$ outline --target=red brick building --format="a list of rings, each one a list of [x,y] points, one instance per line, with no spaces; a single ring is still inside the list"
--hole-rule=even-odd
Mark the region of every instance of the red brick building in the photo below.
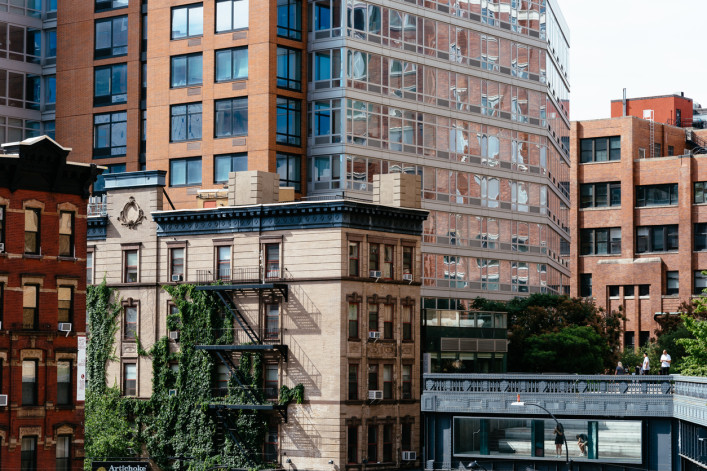
[[[83,470],[84,436],[83,427],[84,407],[83,398],[77,394],[83,383],[78,381],[79,339],[86,334],[86,217],[88,189],[99,172],[95,165],[66,162],[69,151],[47,137],[43,136],[3,146],[6,154],[0,156],[0,455],[0,469],[34,469]]]
[[[571,199],[575,202],[570,209],[571,241],[571,295],[593,296],[599,305],[611,309],[623,308],[626,314],[624,346],[638,347],[649,340],[657,327],[654,317],[658,312],[676,312],[680,304],[707,287],[707,280],[701,273],[707,266],[707,156],[699,153],[702,149],[695,150],[684,129],[628,116],[618,118],[573,122],[571,130]]]
[[[644,111],[649,110],[653,110],[653,120],[659,123],[674,125],[678,127],[688,127],[692,126],[693,107],[693,100],[682,95],[669,95],[626,99],[625,102],[626,109],[624,113],[624,99],[612,100],[611,105],[611,118],[626,116],[632,116],[640,118],[644,118]]]

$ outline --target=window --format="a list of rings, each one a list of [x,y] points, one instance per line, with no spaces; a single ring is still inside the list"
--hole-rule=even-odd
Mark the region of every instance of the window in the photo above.
[[[300,50],[277,46],[277,87],[300,91],[302,78],[301,69],[302,59]]]
[[[629,332],[624,332],[624,349],[631,350],[635,348],[635,332],[631,331],[627,331]]]
[[[202,81],[203,58],[202,53],[175,56],[171,57],[171,88],[200,85],[204,82]]]
[[[694,251],[702,251],[707,250],[707,223],[694,223]]]
[[[123,63],[99,67],[94,68],[94,106],[100,106],[124,103],[127,103],[127,64]]]
[[[97,20],[95,21],[95,43],[94,58],[98,59],[123,55],[126,55],[128,51],[128,16],[120,16]]]
[[[200,157],[195,158],[177,159],[170,160],[170,186],[185,186],[200,185],[202,181],[202,161]]]
[[[621,140],[620,136],[614,136],[610,137],[601,137],[589,139],[581,139],[580,142],[581,153],[580,158],[581,163],[595,162],[614,161],[620,160],[621,154]]]
[[[383,399],[393,399],[393,365],[383,365]]]
[[[119,112],[94,115],[94,135],[93,154],[94,158],[122,156],[126,155],[127,149],[127,112],[123,111]]]
[[[124,340],[136,340],[137,334],[138,315],[137,306],[129,306],[125,305],[124,308],[124,325],[123,336]]]
[[[247,153],[236,153],[238,154],[217,155],[214,159],[214,183],[227,183],[229,174],[231,172],[246,171],[248,168]]]
[[[668,225],[664,226],[640,226],[636,228],[636,253],[656,252],[673,251],[678,250],[678,225]]]
[[[265,274],[266,278],[280,278],[280,244],[264,244],[265,260],[265,268],[266,272]]]
[[[693,294],[697,295],[701,295],[707,287],[707,275],[704,274],[702,270],[694,271],[694,277]]]
[[[380,271],[380,244],[370,243],[369,246],[369,267],[370,271]]]
[[[402,340],[412,340],[413,313],[413,305],[408,304],[404,304],[401,309],[402,321]]]
[[[278,429],[277,425],[269,425],[265,440],[264,453],[263,460],[267,463],[272,463],[278,461]]]
[[[25,254],[38,255],[40,254],[40,232],[41,210],[33,208],[27,208],[25,211]]]
[[[74,212],[60,211],[59,230],[59,256],[70,257],[74,257]]]
[[[32,330],[37,328],[38,324],[38,301],[39,285],[33,284],[27,284],[23,286],[23,329],[28,329]]]
[[[393,461],[393,424],[383,424],[383,462],[387,462],[389,463]]]
[[[220,33],[230,31],[241,29],[248,28],[249,14],[249,0],[218,0],[216,3],[216,33]]]
[[[644,284],[640,285],[639,286],[639,297],[649,297],[650,293],[650,285]]]
[[[412,399],[412,365],[402,365],[402,399]]]
[[[57,290],[58,300],[58,323],[69,323],[73,322],[73,287],[69,286],[58,286]]]
[[[37,370],[38,360],[22,360],[22,406],[28,405],[30,406],[37,405]]]
[[[603,182],[599,183],[580,184],[580,207],[582,208],[616,206],[617,207],[621,205],[621,186],[620,182]]]
[[[279,381],[278,364],[265,364],[265,395],[266,399],[277,399],[278,395],[278,387]]]
[[[358,426],[347,426],[347,463],[353,464],[358,462]]]
[[[595,229],[582,229],[580,232],[580,255],[594,255],[617,254],[621,254],[621,228],[597,228]]]
[[[174,248],[170,249],[170,280],[173,280],[174,276],[179,276],[181,280],[184,280],[185,248]]]
[[[60,435],[57,437],[56,448],[56,471],[71,471],[71,457],[70,453],[71,435]]]
[[[673,184],[648,185],[636,186],[636,206],[639,207],[653,206],[674,205],[678,205],[678,183]]]
[[[374,463],[378,462],[377,447],[377,426],[373,425],[369,425],[368,428],[367,458],[369,462]]]
[[[276,142],[279,143],[297,146],[301,145],[301,101],[283,97],[277,97],[276,137]]]
[[[620,293],[619,292],[619,286],[617,285],[609,285],[611,286],[607,286],[610,299],[611,298],[619,298]]]
[[[218,50],[215,53],[215,82],[221,82],[239,80],[243,80],[248,78],[248,47],[235,48]]]
[[[5,206],[0,206],[0,244],[4,244],[5,242]],[[1,252],[5,252],[8,250],[6,249],[5,249]]]
[[[21,447],[21,471],[37,471],[37,460],[36,451],[37,437],[28,437],[26,436],[22,438]]]
[[[383,271],[382,275],[384,279],[393,279],[394,275],[394,255],[395,247],[392,245],[384,245],[383,248]]]
[[[123,283],[134,283],[138,282],[138,250],[126,250],[123,257],[124,270]]]
[[[348,339],[359,339],[359,318],[358,320],[359,312],[359,303],[350,302],[348,306]]]
[[[68,405],[72,403],[72,393],[71,374],[72,366],[71,361],[57,361],[57,405]]]
[[[679,294],[679,271],[666,271],[666,295],[675,295]]]
[[[221,246],[217,248],[217,263],[218,279],[223,280],[230,280],[231,276],[231,246]]]
[[[266,318],[265,321],[265,338],[269,340],[274,340],[278,339],[279,335],[279,327],[280,309],[278,304],[266,304],[265,307]]]
[[[376,390],[380,390],[379,389],[378,365],[368,365],[368,391]]]
[[[394,308],[394,304],[383,304],[383,339],[393,339],[393,326]]]
[[[52,109],[56,102],[56,75],[45,75],[44,78],[44,102],[45,110]]]
[[[127,363],[123,365],[123,394],[126,396],[137,396],[137,365],[134,363]]]
[[[661,144],[657,143],[654,143],[654,154],[656,157],[660,157],[662,154],[662,149]]]
[[[632,285],[625,285],[624,288],[624,297],[627,298],[633,298],[635,295],[635,287]]]
[[[213,390],[213,397],[225,397],[228,393],[228,386],[231,376],[229,368],[226,365],[220,364],[216,367]]]
[[[584,274],[580,274],[580,297],[587,297],[592,296],[592,273],[586,273]]]
[[[128,0],[95,0],[95,11],[98,12],[113,9],[124,8],[128,6]]]
[[[194,4],[176,7],[172,8],[171,39],[179,39],[196,36],[201,36],[203,33],[203,4]]]
[[[301,1],[297,0],[277,0],[277,35],[283,37],[295,40],[301,40],[302,35],[301,6]]]
[[[412,424],[408,423],[402,423],[401,426],[401,447],[403,451],[410,451],[412,448]]]
[[[404,275],[413,275],[413,266],[414,261],[413,254],[413,247],[403,246],[403,250],[402,269]]]
[[[191,140],[200,140],[202,137],[202,103],[188,103],[190,104],[171,105],[171,142],[177,142]]]
[[[360,242],[349,242],[348,245],[349,248],[348,253],[348,266],[349,276],[357,277],[360,276],[360,261],[359,257],[360,251]]]
[[[348,371],[348,400],[358,400],[358,364],[349,364]]]
[[[694,182],[694,204],[700,204],[707,203],[707,182]]]
[[[215,101],[215,138],[226,137],[244,136],[248,134],[248,97],[240,97],[238,98],[219,100]]]
[[[280,177],[280,186],[285,187],[293,187],[297,193],[301,191],[301,163],[302,157],[298,155],[294,155],[279,153],[278,152],[276,158],[277,172]]]
[[[368,303],[368,332],[379,332],[379,323],[378,319],[379,313],[379,308],[378,304],[374,303]]]

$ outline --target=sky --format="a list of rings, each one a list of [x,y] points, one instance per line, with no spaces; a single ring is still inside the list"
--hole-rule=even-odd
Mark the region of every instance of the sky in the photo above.
[[[707,108],[707,61],[705,54],[707,47],[707,0],[556,0],[570,28],[570,117],[572,121],[610,117],[610,101],[621,98],[626,87],[628,98],[684,93],[695,102]]]

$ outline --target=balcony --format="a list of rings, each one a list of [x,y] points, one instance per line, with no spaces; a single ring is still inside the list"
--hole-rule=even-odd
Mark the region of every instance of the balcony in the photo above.
[[[239,268],[214,270],[197,270],[197,284],[202,285],[215,283],[234,284],[252,283],[256,284],[265,283],[270,283],[278,281],[282,281],[286,278],[280,269],[264,269],[260,267],[237,267]]]

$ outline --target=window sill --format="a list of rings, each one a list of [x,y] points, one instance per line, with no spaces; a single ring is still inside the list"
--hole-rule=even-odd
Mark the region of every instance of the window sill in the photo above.
[[[580,162],[580,165],[584,165],[603,164],[615,163],[619,163],[622,161],[619,159],[615,159],[617,160],[598,161],[586,162]]]
[[[23,256],[23,258],[32,259],[43,259],[44,256],[40,254],[30,254],[24,253]]]
[[[225,80],[215,80],[214,83],[217,84],[233,83],[238,82],[244,82],[244,83],[248,81],[248,77],[239,77],[241,78],[237,78]]]
[[[214,139],[229,139],[234,138],[247,137],[248,135],[247,133],[245,134],[226,135],[222,136],[214,136]]]
[[[194,142],[201,142],[202,140],[202,138],[197,138],[199,139],[192,139],[180,140],[176,141],[170,140],[170,144],[176,144]]]
[[[59,256],[58,255],[57,260],[62,261],[69,261],[74,262],[78,260],[79,259],[74,256]]]
[[[668,251],[662,251],[642,252],[637,252],[634,254],[639,255],[645,255],[664,254],[675,254],[679,253],[679,250],[670,250]]]
[[[107,59],[111,59],[115,58],[124,57],[128,55],[127,53],[123,53],[125,54],[107,55],[100,56],[98,57],[94,55],[94,61],[99,61]]]
[[[203,82],[201,83],[191,84],[176,86],[170,86],[170,89],[173,90],[188,89],[190,88],[201,87],[203,86]]]
[[[581,257],[620,257],[621,255],[621,253],[613,253],[611,254],[583,254],[579,256]]]
[[[199,183],[197,184],[170,184],[169,187],[172,188],[180,188],[195,187],[199,187],[203,184]]]
[[[634,209],[639,210],[644,209],[659,208],[657,209],[664,208],[669,208],[673,207],[677,208],[679,206],[676,202],[675,204],[655,205],[635,206]]]
[[[244,28],[233,29],[227,30],[215,31],[215,35],[231,33],[235,32],[244,31],[248,31],[250,27],[246,27]]]
[[[621,205],[613,205],[615,206],[610,206],[592,207],[580,208],[580,211],[591,211],[614,210],[621,209]]]

